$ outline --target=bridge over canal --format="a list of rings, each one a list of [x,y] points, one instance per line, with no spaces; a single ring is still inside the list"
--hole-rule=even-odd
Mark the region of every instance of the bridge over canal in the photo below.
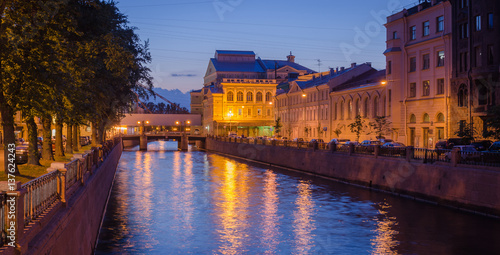
[[[148,133],[141,135],[137,134],[137,135],[121,135],[125,147],[137,145],[137,141],[140,146],[140,150],[147,150],[147,143],[152,141],[163,140],[173,140],[178,141],[178,148],[181,150],[188,150],[188,145],[190,141],[195,141],[199,147],[204,147],[204,142],[205,144],[206,137],[202,135],[194,135],[185,133],[177,132],[162,132],[160,133],[148,134]]]

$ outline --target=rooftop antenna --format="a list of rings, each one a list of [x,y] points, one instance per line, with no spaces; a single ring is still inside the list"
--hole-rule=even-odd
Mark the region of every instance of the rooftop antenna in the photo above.
[[[319,59],[317,59],[319,72],[321,73],[321,69],[320,68],[322,64],[321,65],[321,60]]]

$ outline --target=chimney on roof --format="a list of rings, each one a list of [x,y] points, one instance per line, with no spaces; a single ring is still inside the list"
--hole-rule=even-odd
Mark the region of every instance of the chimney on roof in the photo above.
[[[354,68],[356,65],[356,63],[351,63],[351,68]]]
[[[330,68],[330,76],[333,76],[334,74],[334,69],[332,68]]]
[[[366,63],[370,68],[372,66],[372,62],[366,62]]]
[[[294,63],[295,56],[293,56],[291,51],[290,50],[290,55],[287,56],[287,61],[290,62]]]
[[[345,69],[345,67],[340,67],[340,71],[344,71]]]
[[[339,67],[336,67],[336,72],[339,72]]]

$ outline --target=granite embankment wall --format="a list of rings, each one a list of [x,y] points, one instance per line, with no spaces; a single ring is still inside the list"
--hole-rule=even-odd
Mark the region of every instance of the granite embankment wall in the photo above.
[[[232,155],[273,165],[302,171],[382,190],[388,191],[397,195],[403,195],[411,198],[420,199],[458,208],[500,217],[500,168],[495,167],[473,166],[459,165],[455,167],[446,162],[436,162],[432,164],[426,164],[417,161],[385,157],[376,157],[372,155],[349,154],[322,150],[302,149],[295,148],[219,141],[207,137],[206,150]]]
[[[110,190],[113,182],[118,163],[122,153],[122,143],[120,142],[113,149],[105,160],[86,180],[84,185],[79,187],[68,199],[66,205],[62,205],[49,213],[54,215],[46,222],[42,220],[30,228],[23,237],[20,243],[22,254],[69,254],[73,255],[86,254],[84,255],[92,254],[97,241],[97,237]]]

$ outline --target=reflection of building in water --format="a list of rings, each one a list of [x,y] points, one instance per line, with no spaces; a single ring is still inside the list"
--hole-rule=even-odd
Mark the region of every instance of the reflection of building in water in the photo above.
[[[314,241],[315,236],[311,233],[316,229],[315,223],[313,217],[314,203],[311,196],[312,191],[311,191],[309,182],[300,181],[298,188],[298,196],[295,202],[297,207],[293,213],[294,221],[293,228],[295,236],[295,249],[297,254],[306,254],[310,253],[312,248],[315,246]]]
[[[277,213],[278,209],[279,200],[277,187],[276,174],[271,171],[270,169],[265,172],[264,186],[263,209],[262,238],[261,241],[262,245],[269,251],[276,251],[277,247],[279,243],[279,236],[280,234],[278,226],[279,226],[279,217]]]
[[[218,240],[221,243],[218,250],[213,252],[220,254],[234,254],[240,251],[244,245],[244,240],[247,238],[246,231],[249,227],[248,219],[249,205],[248,199],[249,193],[249,181],[246,176],[249,167],[245,164],[238,164],[238,167],[235,162],[226,159],[221,160],[222,157],[215,155],[210,155],[212,165],[213,165],[212,177],[216,186],[215,192],[212,196],[215,207],[214,212],[216,219],[216,233],[218,233]]]

